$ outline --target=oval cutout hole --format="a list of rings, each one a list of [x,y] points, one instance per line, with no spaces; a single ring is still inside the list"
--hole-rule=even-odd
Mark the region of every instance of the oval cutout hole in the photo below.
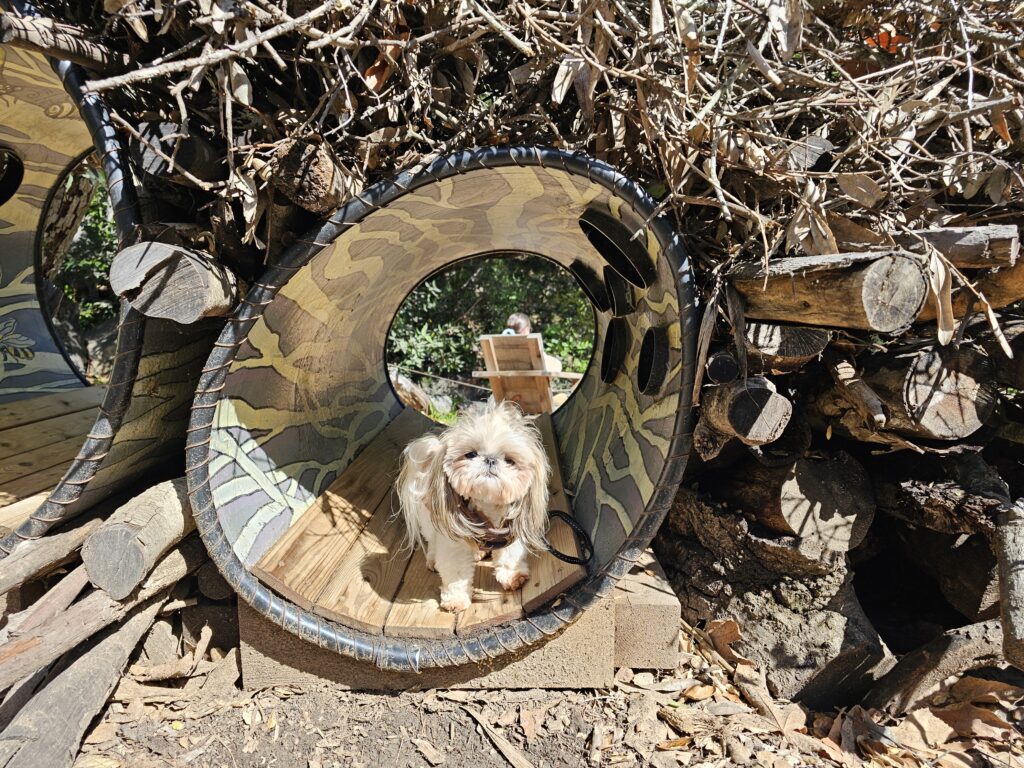
[[[623,318],[612,318],[609,323],[605,336],[601,359],[600,372],[601,381],[611,384],[618,374],[625,359],[630,333],[628,324]]]
[[[668,332],[666,327],[652,327],[646,332],[642,341],[638,366],[638,388],[643,394],[654,395],[660,392],[668,372],[669,354]]]
[[[579,225],[590,242],[606,262],[624,278],[638,288],[646,289],[657,280],[656,268],[644,246],[645,239],[632,239],[632,233],[626,225],[609,214],[595,209],[587,209],[580,218]]]
[[[24,167],[22,161],[11,149],[0,148],[0,205],[4,204],[12,198],[22,183],[24,172]]]
[[[604,281],[613,316],[620,317],[630,314],[635,309],[636,303],[633,287],[611,267],[604,267]]]
[[[583,291],[598,310],[602,312],[609,311],[610,305],[608,294],[599,276],[592,269],[582,262],[578,260],[572,263],[568,268],[570,272],[575,278]]]

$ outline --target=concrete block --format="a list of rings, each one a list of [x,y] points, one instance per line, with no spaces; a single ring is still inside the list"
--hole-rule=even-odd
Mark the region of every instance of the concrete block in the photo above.
[[[559,636],[522,657],[487,668],[471,665],[455,669],[427,671],[421,674],[384,672],[369,664],[314,647],[259,615],[240,600],[238,612],[243,686],[251,690],[277,685],[313,686],[326,679],[353,690],[410,690],[434,688],[602,688],[612,686],[615,668],[670,669],[677,665],[680,604],[653,555],[648,553],[629,574],[621,580],[613,595],[589,610]]]
[[[498,689],[561,688],[605,688],[614,683],[614,602],[609,599],[598,604],[557,637],[521,658],[488,668],[471,665],[453,669],[429,670],[420,674],[385,672],[372,665],[315,647],[267,620],[240,600],[238,605],[243,686],[249,691],[276,685],[314,686],[323,680],[329,680],[351,690],[416,690],[434,688],[494,688]]]
[[[679,659],[679,634],[681,606],[659,563],[651,552],[647,551],[630,572],[619,583],[614,591],[615,621],[615,668],[628,667],[635,669],[674,669]]]

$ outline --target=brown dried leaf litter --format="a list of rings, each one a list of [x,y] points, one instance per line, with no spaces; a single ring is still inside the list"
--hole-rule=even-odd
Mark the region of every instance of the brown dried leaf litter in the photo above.
[[[267,0],[199,0],[177,3],[107,0],[105,4],[40,2],[41,11],[79,25],[139,63],[138,69],[112,77],[94,76],[90,82],[131,126],[155,118],[183,125],[182,133],[203,136],[227,152],[227,163],[185,202],[204,216],[228,221],[245,247],[265,258],[283,245],[273,237],[273,170],[282,143],[296,141],[328,146],[347,178],[337,183],[348,194],[395,172],[465,147],[531,143],[583,151],[609,162],[645,185],[688,235],[693,255],[706,268],[732,258],[769,259],[789,251],[813,254],[891,242],[891,235],[913,228],[1001,221],[1021,214],[1024,62],[1024,5],[1011,2],[885,2],[797,0],[526,2],[271,2]]]

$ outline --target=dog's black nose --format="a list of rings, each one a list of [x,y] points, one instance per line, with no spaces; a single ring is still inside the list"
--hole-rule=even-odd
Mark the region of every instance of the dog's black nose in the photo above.
[[[488,467],[492,467],[496,465],[498,461],[496,457],[490,456],[485,456],[484,459]]]

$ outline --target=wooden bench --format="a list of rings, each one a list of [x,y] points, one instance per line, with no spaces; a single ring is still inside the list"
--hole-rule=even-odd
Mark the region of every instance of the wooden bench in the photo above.
[[[531,557],[531,579],[521,590],[504,592],[495,581],[490,559],[478,563],[472,607],[458,616],[439,609],[440,579],[427,568],[422,550],[412,551],[406,543],[404,524],[394,516],[399,512],[393,491],[400,456],[405,444],[437,426],[412,408],[405,408],[360,454],[252,568],[255,575],[281,595],[322,616],[365,631],[405,637],[435,637],[468,633],[521,616],[553,598],[585,576],[585,568],[564,563],[545,552]],[[571,512],[559,471],[555,439],[549,417],[538,421],[553,468],[549,508]],[[561,551],[578,554],[575,538],[564,523],[554,520],[548,534],[550,542]]]
[[[103,387],[85,387],[66,391],[13,401],[0,406],[0,527],[13,529],[30,516],[47,497],[75,458],[95,420],[104,395]]]
[[[576,380],[582,379],[582,374],[561,372],[548,367],[541,334],[534,333],[527,335],[485,335],[480,338],[481,349],[487,370],[473,372],[474,378],[489,378],[495,401],[509,400],[517,403],[526,414],[551,413],[555,407],[550,385],[553,378]]]

